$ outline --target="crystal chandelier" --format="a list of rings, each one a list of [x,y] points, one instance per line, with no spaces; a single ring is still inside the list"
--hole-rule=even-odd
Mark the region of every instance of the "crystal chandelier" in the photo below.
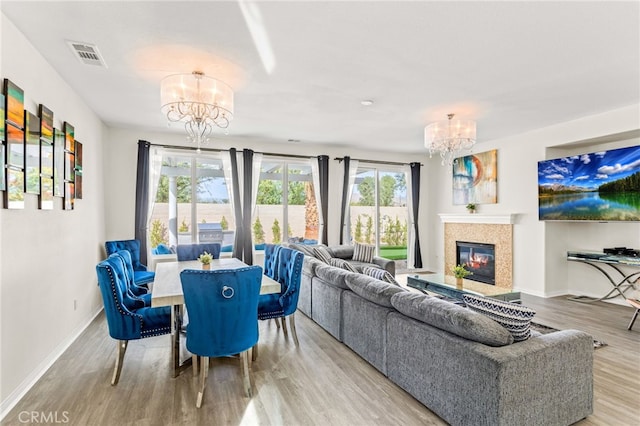
[[[161,82],[161,109],[169,122],[184,122],[186,132],[189,140],[198,144],[207,142],[215,126],[223,129],[227,129],[233,117],[234,96],[233,91],[227,84],[219,80],[205,76],[203,72],[195,71],[190,74],[176,74],[165,77]]]
[[[460,156],[460,151],[466,150],[470,150],[476,141],[476,123],[472,120],[462,120],[454,119],[454,114],[448,114],[448,120],[435,122],[430,124],[425,127],[425,147],[429,149],[430,158],[437,152],[440,154],[442,165],[453,165],[456,158]]]

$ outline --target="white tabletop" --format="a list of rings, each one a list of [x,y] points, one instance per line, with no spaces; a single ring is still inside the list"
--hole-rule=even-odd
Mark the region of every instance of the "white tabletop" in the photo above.
[[[186,269],[202,269],[202,264],[196,260],[194,261],[170,262],[158,263],[156,266],[155,277],[152,290],[151,306],[154,307],[180,305],[184,303],[184,298],[180,276],[180,272]],[[234,269],[248,266],[243,262],[235,258],[224,258],[222,259],[214,259],[211,263],[211,270],[220,269]],[[281,285],[276,281],[264,275],[263,274],[260,294],[269,294],[281,292]]]

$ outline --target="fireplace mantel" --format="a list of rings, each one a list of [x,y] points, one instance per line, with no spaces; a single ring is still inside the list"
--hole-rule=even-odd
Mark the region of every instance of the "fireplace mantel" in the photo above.
[[[514,224],[517,214],[479,214],[475,213],[471,214],[446,214],[442,213],[437,215],[439,215],[443,223],[454,223],[487,224]]]

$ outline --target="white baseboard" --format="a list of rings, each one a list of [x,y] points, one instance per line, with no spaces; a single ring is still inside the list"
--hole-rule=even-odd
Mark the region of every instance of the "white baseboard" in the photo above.
[[[535,296],[546,298],[550,298],[554,297],[563,296],[570,297],[571,293],[565,290],[561,290],[550,292],[545,292],[541,293],[536,291],[528,291],[522,293],[529,294]],[[604,300],[604,302],[625,306],[629,306],[625,299],[620,297],[616,297],[608,300]],[[584,296],[596,298],[600,297],[603,295],[587,294],[580,294]]]
[[[7,398],[0,403],[0,421],[2,421],[5,417],[15,406],[22,398],[48,370],[53,364],[69,347],[91,323],[103,309],[102,305],[96,313],[91,316],[88,321],[80,326],[75,330],[51,352],[49,356],[44,359]]]

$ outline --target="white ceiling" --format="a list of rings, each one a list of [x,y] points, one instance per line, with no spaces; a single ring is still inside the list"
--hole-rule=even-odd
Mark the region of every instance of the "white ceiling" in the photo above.
[[[215,2],[1,1],[0,8],[107,125],[167,132],[166,121],[160,113],[160,80],[168,74],[198,70],[227,82],[235,89],[235,117],[229,129],[230,137],[282,142],[295,138],[304,143],[347,145],[368,149],[423,153],[423,127],[431,121],[445,119],[447,112],[478,121],[478,142],[492,140],[605,111],[640,103],[640,1],[535,2],[381,2],[373,1],[259,2],[235,1]],[[84,65],[73,57],[66,40],[96,44],[109,68]],[[258,51],[265,52],[270,45],[274,64],[268,73]],[[253,40],[240,6],[247,9],[258,44]],[[369,108],[359,104],[364,98],[375,101]],[[179,125],[169,131],[184,132]]]

